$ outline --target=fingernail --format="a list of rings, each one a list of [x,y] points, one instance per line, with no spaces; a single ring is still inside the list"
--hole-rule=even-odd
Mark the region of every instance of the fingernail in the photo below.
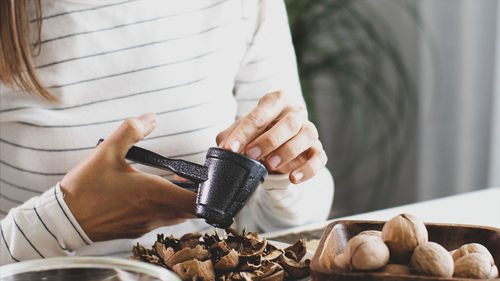
[[[247,151],[247,155],[251,158],[255,159],[259,159],[258,158],[261,154],[261,149],[257,146],[252,148]]]
[[[295,172],[293,175],[294,178],[297,183],[300,179],[304,178],[303,177],[303,173],[299,172]]]
[[[137,118],[146,128],[150,128],[152,126],[157,122],[156,115],[153,113],[145,113],[147,114],[143,114]]]
[[[236,140],[235,140],[230,143],[230,147],[233,152],[238,152],[240,147],[240,142]]]
[[[270,158],[268,164],[269,162],[269,166],[273,169],[275,168],[280,164],[281,160],[280,156],[276,155]]]

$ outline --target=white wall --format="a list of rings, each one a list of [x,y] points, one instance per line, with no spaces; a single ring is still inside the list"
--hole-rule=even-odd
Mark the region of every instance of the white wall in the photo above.
[[[389,24],[389,28],[398,44],[418,88],[418,118],[415,130],[417,136],[415,149],[391,180],[387,188],[379,193],[384,195],[383,207],[449,195],[494,186],[500,186],[500,19],[500,0],[367,0],[360,3],[373,5],[375,9]],[[336,157],[334,148],[343,146],[339,142],[340,131],[331,130],[335,115],[343,105],[341,99],[325,90],[318,93],[316,107],[320,115],[319,126],[323,142],[332,160]],[[337,196],[335,206],[346,206],[351,211],[366,211],[371,201],[375,201],[372,190],[380,190],[379,186],[369,183],[372,174],[362,174],[340,193],[340,186],[336,191]],[[400,10],[401,4],[418,4],[418,13],[424,29],[417,28],[415,20]],[[338,170],[331,168],[335,176]]]
[[[429,54],[428,42],[424,41],[420,42],[421,52],[421,61],[419,89],[420,107],[419,121],[418,176],[418,199],[423,200],[487,187],[490,170],[490,147],[492,131],[492,106],[494,87],[496,31],[498,0],[486,0],[482,1],[468,0],[457,1],[453,0],[422,0],[420,8],[422,19],[432,40],[432,49],[435,53]]]
[[[490,143],[491,150],[490,167],[489,186],[493,186],[500,187],[500,20],[497,16],[496,56],[496,64],[495,87],[493,107],[492,132],[491,145]],[[500,5],[498,5],[497,10],[497,15],[500,15]]]

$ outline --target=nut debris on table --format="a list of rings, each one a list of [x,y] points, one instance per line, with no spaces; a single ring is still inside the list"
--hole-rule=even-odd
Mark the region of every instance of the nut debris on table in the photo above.
[[[172,236],[166,237],[162,234],[157,234],[157,240],[150,250],[139,244],[133,247],[133,255],[129,258],[143,261],[171,269],[183,280],[252,280],[273,281],[297,279],[309,275],[309,259],[302,260],[307,251],[305,239],[301,239],[294,244],[282,250],[265,239],[260,239],[256,231],[247,233],[244,229],[241,234],[229,227],[224,234],[222,239],[215,230],[213,235],[194,233],[187,233],[179,239]]]

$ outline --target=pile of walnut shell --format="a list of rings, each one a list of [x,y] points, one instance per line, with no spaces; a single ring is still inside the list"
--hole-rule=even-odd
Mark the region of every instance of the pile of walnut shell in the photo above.
[[[412,274],[442,277],[452,277],[490,279],[498,277],[498,270],[491,254],[485,246],[476,243],[466,244],[457,249],[450,252],[437,243],[428,241],[428,235],[426,227],[419,219],[409,214],[402,214],[393,218],[384,224],[382,231],[371,230],[362,232],[355,236],[347,242],[343,253],[329,258],[329,267],[349,271],[378,271],[394,275],[407,275]]]
[[[309,266],[310,260],[301,261],[306,253],[305,240],[301,239],[295,244],[284,249],[280,249],[265,239],[261,240],[256,232],[246,233],[244,229],[240,235],[233,229],[227,229],[222,240],[216,232],[212,235],[196,233],[187,233],[178,240],[172,236],[165,238],[163,234],[157,235],[157,240],[151,250],[140,245],[134,246],[132,259],[144,261],[171,269],[183,280],[251,280],[276,281],[300,278],[309,275]]]

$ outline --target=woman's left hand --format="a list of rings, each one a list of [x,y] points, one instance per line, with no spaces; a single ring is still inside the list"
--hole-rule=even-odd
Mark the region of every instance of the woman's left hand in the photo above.
[[[220,147],[245,154],[250,157],[263,162],[269,170],[284,174],[290,172],[290,181],[296,184],[307,180],[312,177],[326,165],[327,157],[321,143],[318,138],[318,132],[314,124],[307,119],[307,110],[291,101],[281,92],[273,92],[262,97],[257,105],[248,115],[232,124],[229,128],[218,134],[217,143]]]

